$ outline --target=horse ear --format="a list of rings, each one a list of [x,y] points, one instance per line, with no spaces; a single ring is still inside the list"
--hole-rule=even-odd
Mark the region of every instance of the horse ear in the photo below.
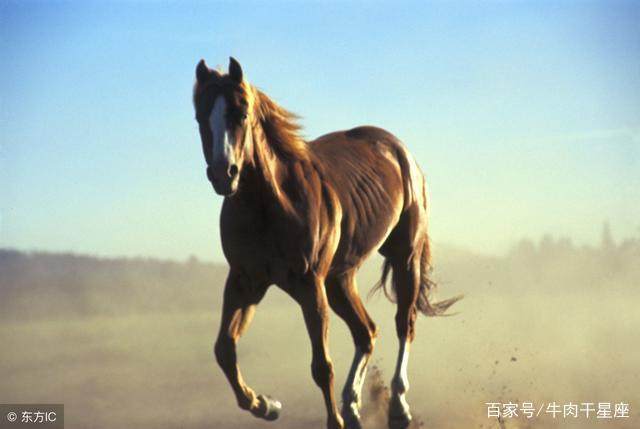
[[[219,75],[217,71],[210,69],[207,65],[204,59],[201,59],[198,63],[196,69],[196,78],[199,83],[203,83],[209,80],[211,77]]]
[[[235,58],[231,57],[230,56],[229,69],[229,74],[232,79],[239,83],[241,83],[243,79],[243,72],[241,67],[239,63]]]

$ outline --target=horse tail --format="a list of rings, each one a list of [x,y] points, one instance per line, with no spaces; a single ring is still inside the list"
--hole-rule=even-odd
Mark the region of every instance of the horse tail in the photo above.
[[[443,316],[448,315],[446,312],[452,305],[463,298],[463,295],[458,295],[454,297],[439,301],[432,300],[433,293],[437,288],[437,284],[431,277],[432,268],[431,261],[431,254],[430,241],[427,235],[424,241],[420,259],[420,289],[418,299],[416,304],[419,311],[427,316]]]
[[[421,250],[419,253],[420,261],[419,265],[420,273],[420,281],[419,292],[416,304],[416,309],[426,316],[432,317],[441,316],[448,316],[447,310],[455,303],[463,298],[463,294],[445,300],[437,301],[433,300],[433,293],[437,288],[436,282],[432,280],[430,275],[432,271],[431,258],[431,252],[429,240],[426,235]],[[392,302],[396,302],[397,290],[398,286],[394,275],[389,281],[389,275],[393,269],[393,265],[388,257],[383,261],[381,278],[371,291],[370,296],[381,289],[387,298]],[[413,253],[410,258],[417,257],[416,253]]]
[[[420,282],[417,300],[415,305],[418,311],[427,316],[445,316],[448,309],[463,297],[462,295],[439,301],[434,301],[433,294],[437,286],[430,276],[432,270],[431,259],[431,249],[429,237],[427,232],[428,202],[426,179],[414,159],[403,144],[394,135],[388,135],[388,142],[395,150],[396,157],[402,174],[403,182],[404,208],[416,208],[419,212],[418,216],[424,217],[424,229],[420,229],[417,233],[416,241],[406,263],[419,269]],[[394,269],[397,258],[396,256],[393,263],[388,256],[383,262],[381,278],[371,291],[370,296],[381,289],[391,302],[396,302],[398,286],[397,281],[397,276],[392,275],[389,283],[389,275]],[[417,264],[414,258],[420,258]]]

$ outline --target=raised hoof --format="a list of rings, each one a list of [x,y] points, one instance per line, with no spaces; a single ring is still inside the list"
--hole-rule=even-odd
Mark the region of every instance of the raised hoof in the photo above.
[[[282,404],[277,400],[265,395],[259,395],[257,398],[259,402],[259,407],[254,414],[258,417],[268,421],[272,421],[277,420],[279,416],[282,409]]]

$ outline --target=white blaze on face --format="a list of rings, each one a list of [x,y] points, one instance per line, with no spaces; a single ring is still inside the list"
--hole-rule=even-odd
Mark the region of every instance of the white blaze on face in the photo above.
[[[215,100],[213,108],[209,118],[209,123],[212,134],[212,158],[214,163],[223,161],[228,165],[235,163],[233,148],[234,139],[232,134],[227,130],[226,123],[226,113],[227,107],[225,98],[221,95]]]

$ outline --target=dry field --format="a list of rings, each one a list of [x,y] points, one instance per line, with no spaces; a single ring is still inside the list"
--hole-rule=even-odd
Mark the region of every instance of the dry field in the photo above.
[[[67,429],[155,428],[323,428],[324,414],[321,397],[310,376],[310,349],[299,309],[275,287],[260,306],[253,325],[240,344],[239,359],[246,379],[257,391],[278,397],[285,406],[280,420],[274,423],[260,422],[236,408],[230,389],[211,356],[219,315],[219,301],[224,269],[193,261],[184,264],[132,259],[125,263],[64,255],[30,255],[5,252],[0,257],[0,345],[0,402],[64,402]],[[520,245],[505,257],[491,258],[442,247],[436,276],[442,285],[441,296],[466,293],[454,317],[420,320],[410,363],[411,390],[408,395],[418,427],[433,428],[635,428],[640,427],[640,334],[638,246],[635,240],[626,248],[616,247],[616,257],[603,256],[604,249],[578,249],[558,242]],[[366,429],[384,428],[385,384],[390,377],[398,347],[393,325],[393,305],[380,296],[368,300],[368,308],[381,329],[365,394],[364,416]],[[629,402],[632,417],[614,420],[558,418],[543,415],[532,419],[488,420],[486,402],[546,403]],[[331,345],[339,388],[346,376],[352,353],[349,335],[341,320],[332,318]],[[361,293],[367,292],[379,273],[375,263],[365,267],[359,281]]]

